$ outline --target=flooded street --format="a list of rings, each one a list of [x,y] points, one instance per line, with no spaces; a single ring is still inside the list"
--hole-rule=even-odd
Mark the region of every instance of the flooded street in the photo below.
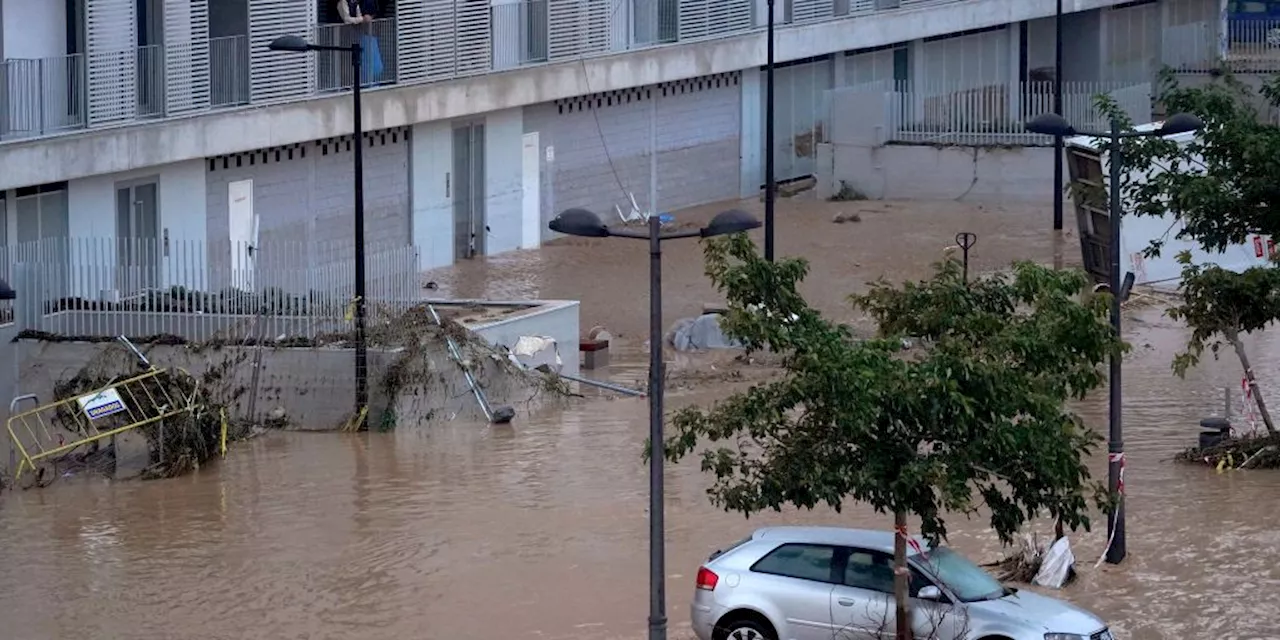
[[[591,398],[496,427],[453,423],[429,429],[363,434],[274,433],[233,447],[226,460],[183,479],[143,482],[80,481],[0,495],[0,636],[22,640],[65,638],[198,639],[376,638],[481,639],[510,637],[573,640],[644,637],[647,608],[647,471],[639,456],[647,431],[645,399]],[[1186,333],[1154,308],[1133,310],[1125,335],[1136,346],[1125,366],[1129,560],[1119,567],[1093,567],[1105,544],[1105,519],[1071,539],[1082,577],[1059,595],[1107,617],[1121,639],[1280,638],[1280,606],[1267,599],[1280,583],[1273,549],[1280,541],[1269,512],[1280,498],[1280,471],[1216,472],[1170,463],[1171,455],[1195,442],[1198,418],[1222,413],[1223,386],[1239,384],[1240,368],[1233,358],[1206,362],[1179,381],[1168,368]],[[951,204],[827,203],[805,207],[784,200],[779,207],[779,255],[804,255],[813,262],[806,293],[826,311],[847,318],[843,297],[881,273],[892,279],[922,276],[958,230],[980,234],[972,262],[976,271],[1001,268],[1017,257],[1052,263],[1054,249],[1047,211]],[[443,296],[506,299],[525,297],[582,299],[582,328],[605,325],[624,342],[617,379],[644,377],[638,357],[647,311],[645,244],[622,240],[571,241],[432,274]],[[667,468],[668,604],[674,638],[690,638],[687,606],[698,564],[709,552],[763,524],[785,522],[890,528],[890,519],[853,504],[843,512],[783,513],[747,520],[710,507],[695,460]],[[667,324],[717,299],[702,273],[696,241],[664,246]],[[999,545],[981,521],[951,520],[952,544],[982,562],[999,556]],[[1267,335],[1250,343],[1263,388],[1276,395],[1280,344]],[[728,390],[722,382],[677,385],[668,405],[712,402]],[[1096,429],[1106,431],[1105,392],[1081,407]],[[862,209],[863,222],[835,225],[829,219],[842,209]],[[1079,262],[1075,236],[1064,241],[1067,263]],[[1094,475],[1105,478],[1104,454],[1093,462]],[[698,361],[681,358],[676,370],[698,369]]]

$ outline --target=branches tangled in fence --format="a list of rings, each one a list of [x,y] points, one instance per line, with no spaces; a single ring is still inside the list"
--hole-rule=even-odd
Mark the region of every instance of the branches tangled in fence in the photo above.
[[[1280,435],[1266,435],[1238,437],[1225,439],[1214,445],[1206,448],[1194,447],[1184,450],[1175,456],[1175,460],[1186,463],[1206,465],[1212,467],[1247,469],[1280,469]]]

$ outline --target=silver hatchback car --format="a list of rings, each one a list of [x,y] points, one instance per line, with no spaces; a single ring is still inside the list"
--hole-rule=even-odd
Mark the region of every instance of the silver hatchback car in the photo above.
[[[715,554],[698,570],[691,612],[693,629],[700,640],[886,640],[895,637],[892,560],[894,533],[826,527],[767,527]],[[918,538],[921,553],[909,549],[913,628],[917,640],[1114,640],[1103,619],[1060,600],[1006,587],[963,556],[947,547],[929,548]]]

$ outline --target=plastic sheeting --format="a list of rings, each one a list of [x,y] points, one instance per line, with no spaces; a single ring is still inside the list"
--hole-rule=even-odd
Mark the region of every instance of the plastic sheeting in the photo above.
[[[710,313],[694,318],[686,318],[677,322],[669,333],[667,338],[670,344],[678,351],[736,348],[740,345],[726,337],[720,327],[720,315]]]
[[[553,372],[559,373],[563,367],[563,362],[558,352],[558,345],[554,338],[542,336],[521,336],[511,350],[511,357],[519,364],[531,370],[546,364]]]
[[[1040,567],[1032,582],[1036,585],[1057,589],[1061,588],[1068,580],[1075,564],[1075,558],[1070,546],[1068,538],[1064,536],[1056,541],[1045,554]]]

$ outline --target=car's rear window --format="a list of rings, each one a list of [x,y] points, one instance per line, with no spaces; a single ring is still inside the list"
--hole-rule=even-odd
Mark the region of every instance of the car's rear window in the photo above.
[[[708,561],[713,560],[752,540],[752,536],[749,535],[721,549],[718,549],[709,556]]]

